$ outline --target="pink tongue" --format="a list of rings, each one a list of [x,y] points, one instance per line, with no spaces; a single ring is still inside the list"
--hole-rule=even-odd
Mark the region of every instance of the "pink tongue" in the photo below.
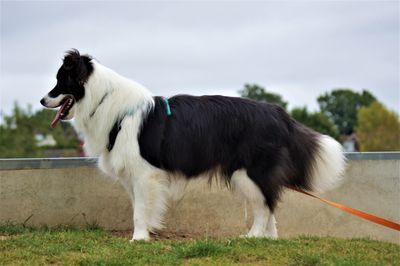
[[[63,103],[63,104],[57,112],[55,117],[51,123],[50,127],[52,128],[56,128],[55,127],[60,119],[61,115],[62,112],[68,103],[68,100]]]
[[[55,117],[51,123],[50,127],[52,128],[56,128],[55,127],[57,124],[60,118],[61,114],[61,108],[57,113]]]

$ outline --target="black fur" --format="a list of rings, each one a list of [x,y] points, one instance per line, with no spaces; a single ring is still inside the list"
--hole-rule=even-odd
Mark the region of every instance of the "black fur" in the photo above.
[[[74,96],[76,102],[83,98],[85,92],[83,84],[86,82],[90,75],[93,71],[93,67],[91,61],[91,57],[87,55],[80,55],[79,50],[72,49],[66,53],[66,56],[64,57],[63,64],[58,71],[57,76],[57,83],[55,87],[49,92],[49,96],[54,98],[61,94],[69,94]]]
[[[121,119],[117,119],[114,124],[111,130],[110,129],[109,137],[109,141],[107,145],[107,150],[110,152],[113,148],[115,144],[116,139],[120,130],[121,130],[121,123],[123,119],[123,118]]]
[[[172,115],[168,117],[165,105],[161,97],[155,97],[155,107],[144,119],[140,134],[138,138],[142,157],[156,167],[173,172],[180,172],[188,178],[196,177],[213,169],[219,169],[228,183],[234,171],[242,168],[247,170],[247,174],[260,188],[265,197],[266,203],[273,212],[282,189],[286,186],[296,186],[310,190],[308,178],[319,146],[317,133],[305,127],[294,120],[279,106],[246,99],[220,96],[196,96],[178,95],[169,99]]]

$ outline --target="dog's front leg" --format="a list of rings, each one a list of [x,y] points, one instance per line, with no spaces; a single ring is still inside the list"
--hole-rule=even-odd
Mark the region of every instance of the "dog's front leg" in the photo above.
[[[133,211],[133,217],[134,231],[133,236],[131,242],[137,240],[146,240],[144,241],[150,240],[150,237],[147,225],[148,225],[147,208],[148,199],[147,194],[148,186],[146,186],[146,179],[134,177],[133,180],[133,190],[134,194]]]

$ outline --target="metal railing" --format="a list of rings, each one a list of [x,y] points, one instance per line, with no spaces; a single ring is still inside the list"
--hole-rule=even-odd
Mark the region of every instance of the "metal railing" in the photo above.
[[[12,170],[35,169],[51,169],[64,168],[87,167],[95,167],[97,163],[97,158],[93,157],[61,157],[59,158],[22,158],[0,159],[0,170]],[[400,152],[352,152],[350,153],[345,153],[348,160],[400,160]]]

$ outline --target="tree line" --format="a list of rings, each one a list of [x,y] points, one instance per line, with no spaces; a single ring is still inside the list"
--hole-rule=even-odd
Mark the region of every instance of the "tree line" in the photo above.
[[[358,136],[361,151],[381,151],[400,150],[400,124],[398,114],[389,110],[373,95],[365,90],[360,93],[349,89],[336,89],[321,95],[317,99],[320,111],[310,112],[306,106],[287,110],[288,104],[279,94],[268,92],[265,88],[255,84],[246,84],[243,89],[239,91],[240,96],[260,101],[277,104],[283,107],[293,118],[307,126],[323,134],[329,135],[342,142],[344,136],[354,133]],[[0,126],[0,158],[23,157],[47,157],[50,150],[75,151],[72,154],[78,155],[80,144],[79,140],[70,123],[62,123],[52,130],[49,125],[55,115],[55,110],[44,109],[34,112],[30,106],[24,109],[16,103],[10,115],[2,114],[2,120]],[[40,146],[38,137],[50,136],[55,141],[54,145]],[[59,155],[70,154],[63,152]]]
[[[358,137],[359,151],[387,151],[400,150],[400,124],[398,114],[387,109],[373,94],[364,89],[361,93],[345,88],[335,89],[320,96],[316,99],[319,106],[319,111],[313,112],[308,111],[307,107],[296,107],[289,111],[287,108],[288,103],[278,94],[266,91],[264,88],[256,84],[246,84],[239,94],[244,97],[260,101],[278,104],[288,111],[293,118],[307,126],[323,134],[329,135],[342,142],[345,137],[354,133]]]

